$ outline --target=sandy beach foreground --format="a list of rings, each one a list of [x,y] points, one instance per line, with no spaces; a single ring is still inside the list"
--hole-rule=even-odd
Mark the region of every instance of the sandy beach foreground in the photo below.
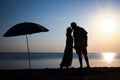
[[[54,68],[42,69],[38,69],[26,70],[28,69],[22,70],[0,70],[0,80],[120,80],[120,67],[108,67],[110,68],[106,67],[93,67],[89,69],[85,68],[81,69],[77,68],[64,69]]]

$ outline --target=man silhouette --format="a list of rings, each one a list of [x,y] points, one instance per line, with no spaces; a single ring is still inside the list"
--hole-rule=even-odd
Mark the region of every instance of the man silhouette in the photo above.
[[[86,30],[81,27],[77,26],[77,25],[74,21],[73,23],[72,21],[71,26],[73,30],[74,46],[74,47],[76,51],[77,55],[78,53],[79,58],[80,68],[83,68],[82,61],[82,54],[84,56],[87,67],[87,68],[91,68],[90,67],[87,54],[87,32],[85,31]]]

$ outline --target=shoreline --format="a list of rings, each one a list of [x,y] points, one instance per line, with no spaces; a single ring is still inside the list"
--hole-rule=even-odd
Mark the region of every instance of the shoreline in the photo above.
[[[78,80],[120,80],[120,67],[91,67],[90,69],[84,68],[83,69],[77,68],[62,69],[58,68],[53,68],[37,69],[30,69],[32,70],[27,69],[13,70],[0,70],[0,75],[1,75],[0,79],[3,80],[28,80],[28,79],[31,80],[75,80],[73,79]]]

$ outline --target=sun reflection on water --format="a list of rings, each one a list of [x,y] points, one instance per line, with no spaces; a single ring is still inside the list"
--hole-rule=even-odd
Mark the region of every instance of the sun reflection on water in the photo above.
[[[111,63],[114,59],[116,55],[116,53],[112,52],[104,52],[103,54],[102,52],[103,60],[109,63]]]

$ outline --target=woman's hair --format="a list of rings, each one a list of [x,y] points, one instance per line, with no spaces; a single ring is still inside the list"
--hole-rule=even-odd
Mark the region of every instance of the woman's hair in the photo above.
[[[66,36],[71,36],[72,30],[69,26],[67,29]]]
[[[67,32],[72,32],[72,30],[69,26],[67,29]]]

